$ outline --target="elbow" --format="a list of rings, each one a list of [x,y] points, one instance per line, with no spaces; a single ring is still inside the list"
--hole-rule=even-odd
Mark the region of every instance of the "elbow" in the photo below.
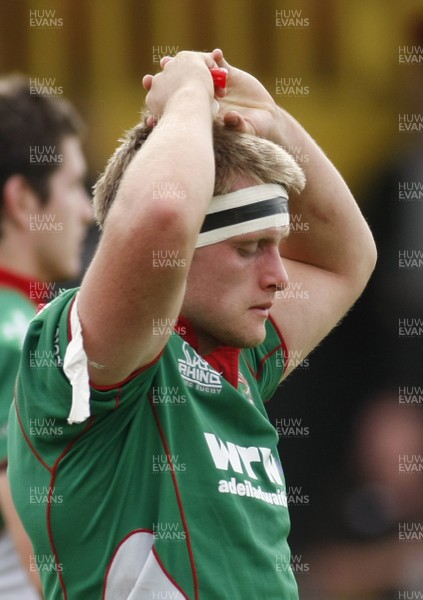
[[[156,242],[169,243],[180,247],[190,243],[195,244],[201,223],[202,216],[189,209],[191,204],[185,198],[184,201],[176,201],[172,202],[159,200],[146,206],[141,204],[133,210],[117,210],[107,225],[115,231],[129,243],[133,241],[138,244],[142,239],[146,245]]]
[[[156,228],[159,236],[170,236],[184,240],[190,239],[191,237],[196,239],[203,220],[203,215],[198,211],[193,210],[190,202],[185,199],[184,200],[167,203],[158,202],[149,213],[148,217]]]
[[[370,278],[376,266],[377,262],[377,249],[372,233],[368,228],[367,242],[364,246],[363,259],[365,275],[366,283]]]
[[[377,248],[373,237],[369,229],[366,238],[361,245],[361,250],[360,255],[356,257],[353,281],[357,292],[357,298],[359,297],[366,287],[377,264]]]
[[[371,236],[371,242],[368,255],[369,267],[369,278],[371,277],[370,276],[373,272],[376,266],[378,256],[377,249],[373,236]]]

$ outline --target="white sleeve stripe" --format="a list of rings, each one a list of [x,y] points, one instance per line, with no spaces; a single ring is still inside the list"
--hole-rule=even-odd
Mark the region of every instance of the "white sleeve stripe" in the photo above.
[[[89,404],[90,394],[87,356],[84,350],[83,345],[82,330],[77,310],[78,298],[77,294],[71,310],[70,321],[72,338],[67,347],[64,359],[63,368],[64,372],[72,386],[72,403],[70,412],[67,420],[69,424],[80,423],[86,420],[90,415],[90,406]]]

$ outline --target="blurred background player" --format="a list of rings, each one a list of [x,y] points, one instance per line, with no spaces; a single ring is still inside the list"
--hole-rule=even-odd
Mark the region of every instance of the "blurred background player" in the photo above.
[[[393,600],[406,597],[419,597],[417,590],[422,590],[423,582],[422,564],[423,550],[417,542],[419,526],[423,519],[423,413],[417,406],[398,407],[397,391],[382,390],[368,399],[355,421],[347,446],[349,451],[346,469],[337,468],[324,473],[321,478],[322,489],[325,489],[325,509],[314,507],[309,516],[310,521],[314,518],[316,522],[314,530],[315,541],[306,551],[313,567],[303,583],[303,600],[338,600],[343,597],[352,600]]]
[[[57,294],[52,283],[74,278],[80,273],[82,245],[92,218],[91,205],[84,186],[86,166],[80,143],[81,122],[73,108],[67,101],[32,94],[29,80],[19,74],[0,78],[0,359],[0,600],[31,600],[38,597],[36,589],[41,590],[35,563],[31,559],[32,547],[16,513],[11,498],[6,474],[7,462],[7,421],[22,343],[29,321],[35,314],[37,305]]]

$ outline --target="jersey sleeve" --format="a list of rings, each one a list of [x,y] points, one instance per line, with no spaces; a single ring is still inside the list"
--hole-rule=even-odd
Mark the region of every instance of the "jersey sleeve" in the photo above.
[[[287,360],[287,350],[282,335],[272,319],[266,320],[266,337],[263,344],[254,348],[246,349],[242,351],[250,370],[256,379],[263,402],[269,401],[274,394],[282,378]]]
[[[20,427],[29,444],[42,447],[48,444],[67,444],[81,433],[87,430],[93,422],[97,425],[104,419],[114,418],[118,421],[122,414],[135,409],[136,405],[149,390],[157,367],[157,361],[140,370],[131,377],[117,385],[98,388],[88,386],[88,413],[83,419],[74,421],[69,419],[73,403],[78,403],[79,387],[70,381],[65,371],[65,363],[66,351],[71,341],[70,328],[71,313],[77,291],[73,289],[65,292],[45,307],[31,322],[23,348],[19,372],[15,407]]]

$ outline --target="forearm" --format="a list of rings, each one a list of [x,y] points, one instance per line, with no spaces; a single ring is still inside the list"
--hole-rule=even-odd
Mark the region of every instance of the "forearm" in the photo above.
[[[354,277],[359,285],[366,282],[374,266],[376,251],[371,233],[354,199],[342,177],[311,137],[295,119],[279,107],[277,119],[278,126],[276,130],[277,142],[284,146],[288,151],[293,148],[300,152],[304,160],[302,164],[306,177],[306,186],[300,197],[294,198],[291,203],[292,218],[291,235],[283,245],[283,255],[288,258],[313,265],[328,271],[344,276]]]
[[[190,55],[184,58],[190,61],[189,77],[176,59],[160,74],[154,77],[147,99],[147,105],[152,114],[160,115],[159,123],[131,160],[122,177],[116,195],[105,222],[103,235],[96,254],[82,283],[78,304],[78,313],[82,324],[85,350],[91,362],[103,365],[102,370],[89,366],[89,376],[97,385],[110,385],[122,380],[139,368],[151,362],[160,354],[170,334],[156,335],[153,325],[159,318],[168,323],[174,323],[179,314],[185,288],[187,274],[206,209],[213,194],[214,178],[214,160],[212,138],[212,118],[213,86],[211,77],[203,59]],[[155,268],[154,258],[158,251],[165,255],[177,256],[181,263],[181,268]],[[105,299],[100,304],[98,298]]]
[[[180,89],[168,102],[164,113],[147,141],[133,159],[124,176],[116,200],[116,208],[120,208],[119,212],[127,215],[129,223],[133,224],[143,220],[147,214],[150,222],[156,214],[160,217],[164,210],[175,211],[180,218],[185,221],[189,232],[193,230],[195,237],[204,217],[204,214],[213,192],[214,178],[214,164],[212,140],[212,116],[210,106],[210,99],[205,89],[198,89],[193,85]]]
[[[306,187],[299,198],[293,197],[291,202],[292,218],[291,234],[281,249],[284,256],[293,260],[311,265],[348,278],[348,282],[356,293],[361,291],[374,267],[376,253],[371,233],[343,179],[310,136],[293,117],[276,105],[275,101],[259,81],[249,74],[233,67],[223,60],[218,65],[228,69],[228,94],[220,103],[220,115],[226,126],[238,131],[258,135],[283,146],[291,154],[300,153],[305,159],[302,164],[307,180]]]

